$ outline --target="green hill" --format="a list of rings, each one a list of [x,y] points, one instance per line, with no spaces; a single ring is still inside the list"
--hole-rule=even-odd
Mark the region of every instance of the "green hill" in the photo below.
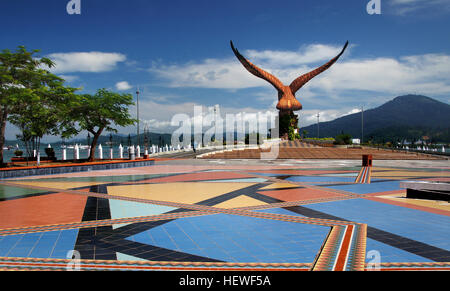
[[[403,140],[403,139],[414,140],[420,139],[424,136],[428,136],[433,142],[450,142],[450,105],[425,96],[415,95],[400,96],[376,108],[368,110],[364,112],[364,141],[371,140],[375,142]],[[343,132],[348,133],[355,138],[361,138],[361,113],[357,113],[342,117],[332,121],[320,123],[320,137],[334,137]],[[317,133],[317,125],[316,124],[300,129],[310,132],[309,137],[314,137]]]

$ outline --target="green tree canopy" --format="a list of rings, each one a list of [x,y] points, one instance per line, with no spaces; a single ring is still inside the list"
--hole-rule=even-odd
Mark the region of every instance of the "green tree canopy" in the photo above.
[[[73,102],[74,92],[76,89],[64,86],[64,80],[46,70],[51,68],[55,65],[49,58],[37,58],[38,50],[28,51],[23,46],[19,46],[14,53],[9,50],[4,50],[0,52],[0,163],[3,164],[3,149],[5,141],[5,132],[7,119],[17,126],[22,130],[22,139],[29,141],[34,138],[40,138],[46,134],[54,134],[65,130],[62,130],[69,121],[66,119],[69,105]]]
[[[79,131],[87,131],[93,135],[89,157],[89,161],[93,161],[95,158],[95,151],[97,144],[99,138],[104,131],[113,132],[118,132],[113,126],[120,126],[122,127],[132,125],[137,121],[131,117],[129,111],[129,106],[134,105],[132,94],[121,94],[109,91],[106,89],[100,89],[93,95],[88,94],[78,95],[77,105],[73,107],[71,113],[72,119],[78,123]]]

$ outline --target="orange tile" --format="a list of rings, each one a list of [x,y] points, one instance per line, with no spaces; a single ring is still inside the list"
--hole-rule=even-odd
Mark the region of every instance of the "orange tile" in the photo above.
[[[43,225],[48,225],[64,223],[77,222],[81,221],[86,203],[87,197],[67,194],[57,193],[59,194],[53,194],[6,201],[0,202],[0,229],[14,228],[23,227]]]
[[[192,181],[211,180],[234,179],[249,178],[253,178],[253,176],[246,175],[232,172],[204,172],[200,173],[189,173],[180,175],[164,177],[160,178],[149,179],[141,182],[159,183],[162,182],[179,182]]]
[[[343,196],[336,193],[328,192],[314,189],[302,188],[300,189],[289,189],[273,191],[269,191],[259,192],[261,194],[265,195],[284,201],[299,201],[317,199],[335,197]]]

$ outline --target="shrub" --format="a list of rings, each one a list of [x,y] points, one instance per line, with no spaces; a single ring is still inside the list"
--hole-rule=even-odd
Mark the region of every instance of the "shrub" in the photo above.
[[[337,135],[334,142],[335,145],[351,145],[352,143],[352,136],[350,134],[346,134],[342,133],[344,134]]]
[[[45,152],[49,158],[54,158],[55,156],[55,152],[53,148],[47,148],[46,147]]]
[[[23,151],[19,150],[17,150],[14,152],[15,156],[20,157],[23,155]]]

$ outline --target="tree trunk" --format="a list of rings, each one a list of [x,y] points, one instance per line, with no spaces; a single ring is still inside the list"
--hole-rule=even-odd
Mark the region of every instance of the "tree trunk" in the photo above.
[[[89,155],[88,162],[90,162],[94,161],[95,157],[95,151],[97,144],[99,138],[103,130],[103,129],[104,128],[100,129],[95,133],[96,132],[92,132],[94,136],[93,139],[91,146]]]
[[[5,134],[7,117],[8,113],[8,110],[5,105],[1,107],[0,118],[0,167],[4,167],[5,166],[3,154],[4,153],[3,149],[5,144]]]

